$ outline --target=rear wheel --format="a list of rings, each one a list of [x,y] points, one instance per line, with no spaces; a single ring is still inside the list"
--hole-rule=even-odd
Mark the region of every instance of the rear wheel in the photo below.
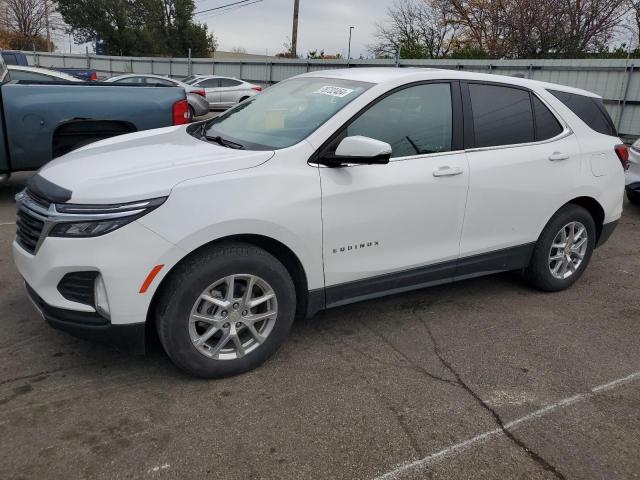
[[[626,191],[628,200],[633,204],[637,206],[640,206],[640,192],[638,192],[627,189]]]
[[[178,267],[161,291],[156,312],[157,327],[162,345],[169,356],[177,366],[193,375],[206,378],[231,376],[256,368],[274,354],[286,337],[294,320],[296,300],[295,289],[289,273],[281,263],[267,252],[252,245],[236,243],[212,247],[196,255]]]
[[[195,116],[195,111],[193,107],[191,106],[189,106],[189,116],[188,121],[191,122],[192,122],[196,115]]]
[[[592,217],[587,210],[577,205],[567,205],[553,216],[544,229],[535,247],[530,263],[525,272],[525,277],[532,286],[544,291],[559,291],[567,288],[577,281],[584,272],[590,260],[596,241],[596,228]]]

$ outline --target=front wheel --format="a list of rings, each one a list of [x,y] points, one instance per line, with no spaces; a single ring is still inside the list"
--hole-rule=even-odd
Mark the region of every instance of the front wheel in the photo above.
[[[626,192],[628,200],[629,200],[633,205],[640,206],[640,191],[635,191],[628,189],[627,188]]]
[[[235,375],[254,369],[274,354],[288,334],[295,316],[296,297],[294,285],[286,268],[268,252],[248,244],[236,243],[212,247],[197,254],[176,268],[161,291],[156,311],[157,328],[162,345],[169,356],[178,367],[195,376],[206,378],[215,378]]]
[[[544,291],[559,291],[567,288],[577,281],[584,272],[589,262],[596,243],[596,230],[594,221],[590,213],[585,209],[577,205],[567,205],[555,214],[545,227],[537,242],[529,265],[525,271],[525,277],[532,286]]]

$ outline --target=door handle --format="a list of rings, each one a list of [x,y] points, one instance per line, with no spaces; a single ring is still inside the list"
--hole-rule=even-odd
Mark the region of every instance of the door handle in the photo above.
[[[433,172],[433,176],[436,177],[452,176],[459,175],[463,173],[463,171],[460,167],[454,166],[455,167],[447,166],[442,166]]]
[[[568,154],[559,152],[553,152],[549,157],[550,162],[551,161],[560,161],[569,159],[570,156]]]

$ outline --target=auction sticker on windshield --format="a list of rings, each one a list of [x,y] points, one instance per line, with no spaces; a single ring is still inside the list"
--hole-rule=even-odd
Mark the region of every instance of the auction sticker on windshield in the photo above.
[[[324,86],[318,90],[314,93],[332,96],[341,98],[345,97],[354,91],[353,89],[344,88],[335,86]]]

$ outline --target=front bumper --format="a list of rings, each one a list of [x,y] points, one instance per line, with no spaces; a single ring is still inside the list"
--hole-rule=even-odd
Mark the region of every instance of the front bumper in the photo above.
[[[112,325],[124,325],[144,323],[155,291],[165,275],[184,253],[171,243],[135,221],[125,227],[105,235],[93,238],[63,238],[49,237],[45,238],[36,254],[31,254],[14,241],[13,254],[15,265],[25,281],[43,302],[51,308],[83,314],[98,315],[94,306],[74,301],[64,297],[58,288],[61,279],[71,272],[96,272],[101,275],[106,289],[110,313],[108,321]],[[141,286],[150,272],[156,265],[164,265],[146,292],[140,293]]]
[[[53,307],[47,304],[29,285],[25,283],[27,293],[34,306],[50,326],[70,334],[76,337],[112,346],[124,352],[135,354],[143,354],[145,350],[145,323],[139,323],[123,325],[115,325],[96,313],[67,310]]]

